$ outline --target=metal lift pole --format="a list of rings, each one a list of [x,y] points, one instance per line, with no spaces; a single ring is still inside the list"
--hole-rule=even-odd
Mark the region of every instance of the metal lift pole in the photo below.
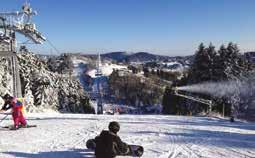
[[[37,31],[36,26],[35,24],[31,22],[32,15],[33,16],[37,14],[37,12],[33,11],[29,4],[25,3],[22,7],[22,11],[12,12],[8,12],[0,13],[0,22],[2,22],[0,25],[0,29],[4,29],[4,35],[1,35],[0,44],[4,42],[4,47],[8,48],[1,51],[0,52],[0,57],[4,57],[9,59],[10,61],[12,79],[13,79],[12,95],[18,97],[22,97],[21,86],[18,63],[16,47],[16,32],[17,32],[23,35],[36,44],[40,44],[44,41],[46,41],[46,40],[45,36],[44,38],[41,33]]]

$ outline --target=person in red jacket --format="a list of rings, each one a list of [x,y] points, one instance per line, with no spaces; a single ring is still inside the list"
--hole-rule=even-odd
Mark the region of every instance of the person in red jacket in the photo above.
[[[20,124],[24,127],[25,127],[27,126],[27,122],[24,116],[23,115],[23,104],[22,100],[18,99],[20,98],[13,97],[8,94],[5,94],[2,98],[4,101],[5,102],[1,110],[0,109],[1,113],[2,111],[6,111],[12,108],[12,115],[14,123],[14,127],[13,128],[14,130],[18,129]]]

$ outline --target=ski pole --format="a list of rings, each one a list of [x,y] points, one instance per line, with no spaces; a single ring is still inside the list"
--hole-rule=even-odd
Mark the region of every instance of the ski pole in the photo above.
[[[5,114],[7,115],[1,119],[0,122],[0,123],[7,118],[9,114]]]

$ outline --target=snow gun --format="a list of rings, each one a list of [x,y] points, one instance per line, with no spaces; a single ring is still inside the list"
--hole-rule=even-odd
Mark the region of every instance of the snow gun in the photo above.
[[[185,98],[191,100],[204,104],[208,105],[210,110],[212,109],[213,102],[212,101],[212,100],[205,99],[192,96],[186,94],[182,94],[182,93],[181,89],[180,91],[178,87],[172,87],[172,91],[174,95]]]

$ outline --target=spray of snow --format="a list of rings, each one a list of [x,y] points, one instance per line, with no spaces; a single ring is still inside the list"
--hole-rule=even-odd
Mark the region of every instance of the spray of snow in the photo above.
[[[188,91],[188,92],[199,93],[205,94],[217,97],[229,97],[237,93],[244,95],[249,93],[255,90],[255,87],[251,85],[255,85],[255,81],[254,80],[250,80],[248,81],[238,81],[240,82],[235,81],[231,81],[215,82],[207,82],[191,85],[179,87],[177,87],[177,90]]]

